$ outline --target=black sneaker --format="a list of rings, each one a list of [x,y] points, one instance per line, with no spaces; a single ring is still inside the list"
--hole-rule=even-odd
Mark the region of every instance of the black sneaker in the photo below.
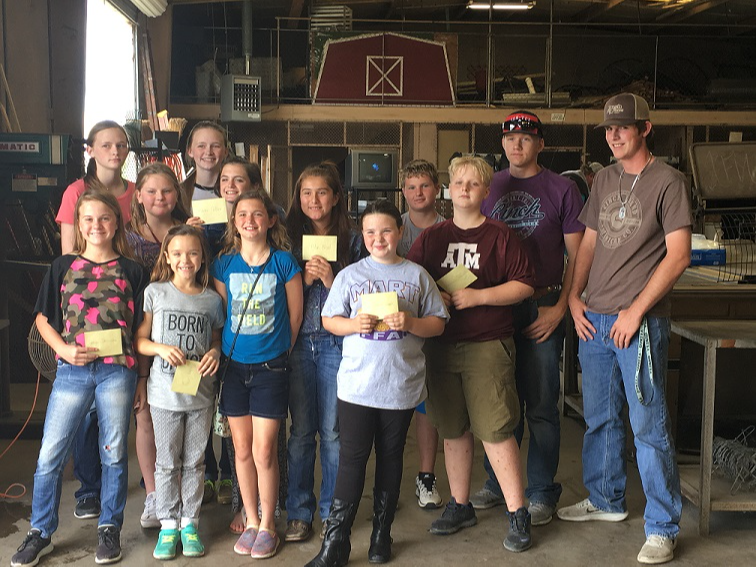
[[[95,561],[98,564],[106,564],[118,562],[121,558],[120,529],[113,525],[105,525],[98,527],[98,538],[99,542],[96,550]]]
[[[79,519],[90,519],[99,517],[101,509],[99,498],[92,496],[94,497],[85,497],[78,500],[74,512],[74,516]]]
[[[28,533],[25,539],[11,559],[11,567],[30,567],[38,564],[39,558],[49,553],[53,550],[53,545],[50,538],[42,538],[40,530],[32,529]]]
[[[531,516],[526,507],[521,507],[516,512],[512,513],[508,511],[507,514],[510,525],[508,534],[503,542],[503,546],[508,550],[514,552],[521,552],[530,548],[532,544],[530,532],[531,528]]]
[[[438,535],[447,535],[455,533],[463,528],[474,526],[477,522],[475,511],[470,503],[466,505],[458,504],[453,497],[447,505],[441,517],[433,522],[430,528],[430,533]]]

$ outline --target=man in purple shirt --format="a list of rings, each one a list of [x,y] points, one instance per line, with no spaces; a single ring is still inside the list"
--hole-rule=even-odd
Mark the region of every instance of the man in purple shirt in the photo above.
[[[526,111],[518,111],[508,116],[503,124],[503,145],[510,167],[494,175],[489,194],[480,208],[484,215],[504,222],[517,233],[535,270],[536,290],[533,296],[514,307],[516,358],[516,380],[521,409],[520,423],[515,432],[516,440],[521,444],[526,418],[530,433],[527,470],[529,509],[533,526],[544,525],[551,521],[561,494],[561,485],[555,481],[559,458],[560,436],[560,418],[558,404],[560,390],[559,363],[565,332],[564,318],[567,308],[574,260],[585,228],[578,218],[584,203],[574,182],[540,166],[536,160],[544,147],[542,124],[536,115]],[[483,488],[470,499],[475,508],[486,508],[504,503],[502,492],[487,460],[485,464],[489,476]],[[565,249],[568,262],[565,270]]]

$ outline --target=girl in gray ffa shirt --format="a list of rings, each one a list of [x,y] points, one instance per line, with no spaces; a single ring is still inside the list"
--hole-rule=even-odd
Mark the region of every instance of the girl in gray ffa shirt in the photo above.
[[[153,556],[157,559],[174,559],[179,541],[184,555],[192,557],[204,555],[204,547],[196,533],[203,491],[204,453],[213,415],[214,377],[219,365],[221,333],[225,317],[220,296],[209,287],[208,246],[200,230],[185,224],[170,228],[165,238],[153,274],[153,283],[148,286],[144,295],[144,319],[137,332],[136,347],[140,354],[154,357],[150,373],[147,392],[154,428],[157,453],[155,478],[157,516],[161,523],[161,530]],[[201,376],[195,394],[189,380],[175,379],[177,368],[187,364],[196,365],[192,372]]]
[[[342,359],[337,376],[338,416],[341,424],[339,464],[334,494],[324,540],[319,554],[309,563],[307,567],[334,567],[346,564],[351,548],[349,536],[364,487],[366,465],[374,442],[376,453],[373,528],[368,555],[370,563],[385,563],[391,558],[390,530],[398,500],[403,466],[403,449],[414,408],[425,399],[425,360],[422,350],[424,338],[440,335],[443,331],[448,314],[435,283],[422,267],[399,257],[396,251],[402,235],[402,217],[394,205],[386,201],[377,201],[367,207],[361,219],[361,229],[369,257],[347,267],[337,274],[322,311],[324,328],[335,335],[344,336]],[[362,310],[364,293],[396,292],[399,311],[380,319]]]

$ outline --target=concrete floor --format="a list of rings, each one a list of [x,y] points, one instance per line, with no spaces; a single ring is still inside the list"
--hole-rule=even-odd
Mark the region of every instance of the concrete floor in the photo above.
[[[502,507],[478,512],[479,525],[445,538],[428,534],[429,523],[441,513],[418,508],[414,495],[417,455],[413,425],[407,444],[401,505],[392,533],[395,540],[393,566],[463,565],[493,563],[514,566],[637,566],[636,555],[644,541],[642,513],[645,502],[635,466],[629,466],[628,501],[630,516],[626,521],[614,524],[598,523],[574,524],[555,520],[548,525],[533,529],[534,548],[520,555],[506,552],[500,544],[506,531]],[[701,538],[697,532],[697,509],[684,500],[682,530],[676,554],[675,565],[756,565],[756,513],[712,513],[712,535]],[[29,527],[32,479],[39,446],[39,441],[18,441],[0,462],[0,492],[5,492],[11,483],[23,483],[28,491],[21,499],[0,498],[0,566],[7,565]],[[61,526],[54,536],[55,551],[41,560],[41,566],[93,565],[97,537],[95,520],[80,521],[73,517],[75,483],[69,472],[64,483],[60,512]],[[227,529],[231,517],[229,507],[212,503],[203,508],[200,533],[207,550],[206,557],[197,559],[176,558],[172,565],[231,567],[250,564],[253,560],[233,554],[234,537]],[[132,431],[129,496],[121,539],[124,552],[123,565],[159,564],[151,557],[158,531],[141,529],[139,521],[144,495],[139,486],[139,470],[134,452]],[[582,485],[580,454],[583,426],[579,419],[565,418],[563,422],[561,461],[558,479],[564,486],[562,504],[567,505],[584,498],[586,494]],[[353,532],[350,565],[367,565],[367,547],[370,533],[372,474],[369,466],[366,490]],[[315,535],[307,543],[283,544],[276,556],[266,561],[266,565],[302,566],[318,552],[320,541]],[[483,482],[482,447],[477,443],[473,481],[475,491]],[[443,453],[439,453],[437,469],[438,484],[445,501],[449,494],[443,462]],[[281,535],[286,526],[283,518],[277,526]]]

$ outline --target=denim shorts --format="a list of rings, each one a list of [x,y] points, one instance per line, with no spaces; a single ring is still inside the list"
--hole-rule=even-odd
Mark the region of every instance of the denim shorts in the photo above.
[[[223,415],[230,417],[252,416],[273,419],[285,419],[288,413],[289,379],[288,353],[284,353],[266,362],[245,364],[230,359],[223,379],[220,403],[220,410]]]

